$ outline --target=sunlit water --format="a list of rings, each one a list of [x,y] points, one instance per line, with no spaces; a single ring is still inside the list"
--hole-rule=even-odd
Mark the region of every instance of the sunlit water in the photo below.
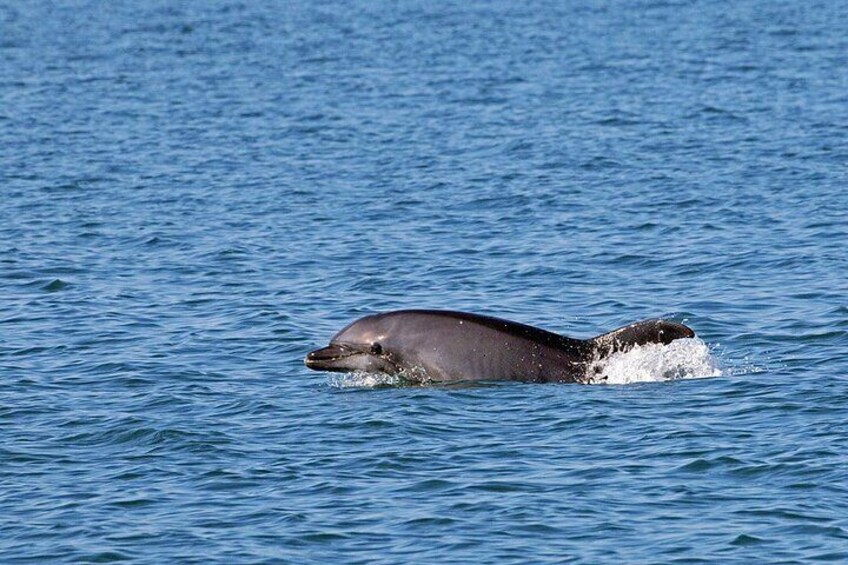
[[[263,563],[685,563],[848,561],[848,40],[844,2],[575,2],[470,3],[214,2],[0,2],[0,562]],[[317,374],[303,367],[303,356],[362,314],[428,306],[491,314],[583,339],[650,316],[685,321],[698,338],[637,349],[605,361],[593,386],[507,383],[411,386],[394,376]]]

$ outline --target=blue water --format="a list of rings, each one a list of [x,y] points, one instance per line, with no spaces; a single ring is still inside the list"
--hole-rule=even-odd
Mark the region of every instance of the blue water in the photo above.
[[[845,562],[848,555],[848,3],[742,1],[476,2],[32,2],[0,3],[0,562],[279,563]],[[499,316],[584,338],[642,318],[664,316],[688,323],[702,340],[684,351],[685,378],[668,380],[630,358],[617,385],[376,386],[360,375],[334,376],[308,371],[301,359],[348,322],[368,312],[411,307],[450,308]],[[650,353],[662,366],[671,352]]]

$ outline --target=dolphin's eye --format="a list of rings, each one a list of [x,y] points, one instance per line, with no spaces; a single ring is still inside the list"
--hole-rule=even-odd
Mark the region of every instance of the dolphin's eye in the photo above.
[[[370,349],[370,353],[374,355],[381,355],[383,350],[382,351],[382,347],[379,343],[376,343],[372,344]]]

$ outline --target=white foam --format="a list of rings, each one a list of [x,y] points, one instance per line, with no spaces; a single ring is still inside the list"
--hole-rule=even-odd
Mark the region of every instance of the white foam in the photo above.
[[[403,379],[398,375],[393,375],[382,373],[370,373],[358,371],[356,372],[341,374],[334,374],[328,377],[328,383],[331,387],[338,388],[373,388],[398,386],[403,383]]]
[[[703,340],[696,338],[676,340],[667,345],[651,344],[636,347],[623,353],[616,353],[595,364],[595,374],[591,381],[592,384],[626,384],[638,382],[653,382],[680,379],[689,379],[721,376],[722,372],[708,345]]]
[[[417,385],[428,384],[432,382],[423,369],[418,367],[406,369],[396,374],[376,373],[370,373],[363,371],[356,371],[342,375],[336,374],[328,378],[328,384],[335,388],[371,388],[392,387],[410,385]]]

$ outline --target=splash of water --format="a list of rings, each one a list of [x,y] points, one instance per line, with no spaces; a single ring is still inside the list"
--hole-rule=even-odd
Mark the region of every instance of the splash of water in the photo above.
[[[370,373],[363,371],[356,371],[344,374],[336,374],[328,378],[328,383],[331,387],[338,388],[372,388],[395,387],[401,386],[430,384],[432,381],[426,374],[423,369],[408,369],[396,374],[376,373]]]
[[[403,381],[399,375],[392,375],[384,373],[370,373],[359,371],[355,372],[342,374],[334,374],[328,377],[328,385],[334,388],[375,388],[399,386],[403,384]]]
[[[591,384],[626,384],[638,382],[652,382],[679,379],[688,379],[714,377],[723,374],[709,346],[703,341],[697,338],[675,340],[668,345],[650,344],[635,347],[625,352],[614,354],[596,364],[595,375],[591,380]]]

